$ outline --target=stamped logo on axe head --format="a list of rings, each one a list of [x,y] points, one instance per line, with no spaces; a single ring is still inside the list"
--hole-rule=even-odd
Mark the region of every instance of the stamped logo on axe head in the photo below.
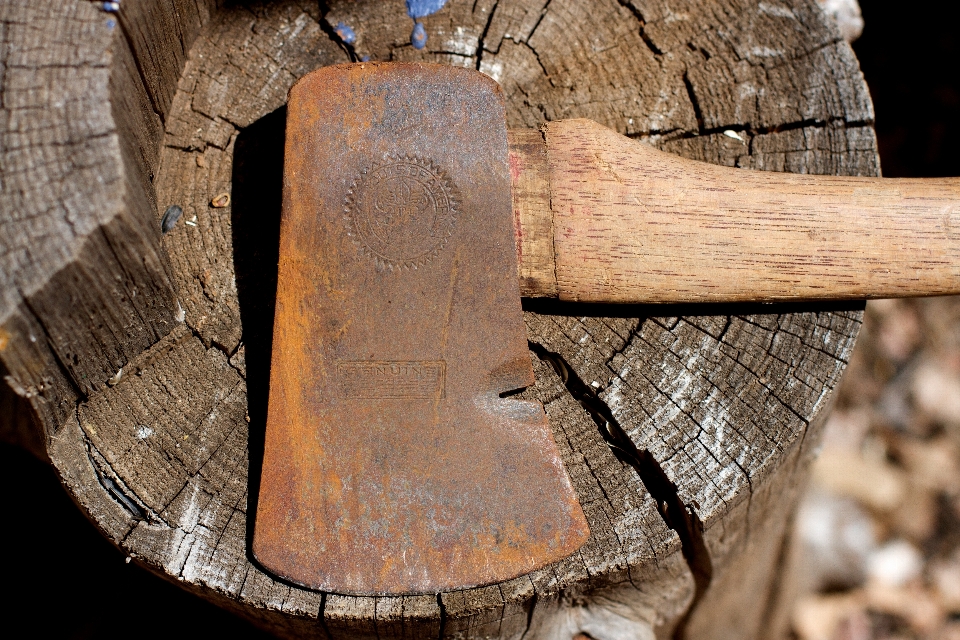
[[[412,157],[395,158],[391,157],[374,165],[362,174],[350,189],[346,211],[353,238],[373,257],[389,267],[419,267],[431,260],[444,246],[452,233],[458,211],[458,203],[453,186],[444,173],[431,162]]]
[[[540,404],[502,395],[534,383],[521,313],[504,107],[499,86],[477,72],[434,65],[370,63],[323,68],[303,78],[289,93],[279,274],[264,459],[253,546],[257,561],[277,575],[306,587],[346,594],[432,593],[508,580],[571,554],[586,541],[589,531]]]

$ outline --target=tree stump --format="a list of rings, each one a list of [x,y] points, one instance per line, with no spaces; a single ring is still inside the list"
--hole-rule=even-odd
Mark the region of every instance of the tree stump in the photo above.
[[[285,1],[226,4],[211,0],[140,0],[112,13],[87,0],[53,3],[7,0],[0,5],[3,145],[0,149],[0,354],[5,431],[50,459],[71,495],[109,538],[143,566],[281,635],[304,637],[569,638],[582,631],[594,638],[766,638],[783,632],[788,527],[830,399],[859,331],[862,305],[600,306],[525,300],[525,316],[538,383],[522,395],[542,401],[593,534],[581,551],[560,562],[500,585],[421,597],[354,597],[307,591],[276,580],[250,560],[249,545],[264,429],[276,270],[286,92],[296,79],[318,66],[358,59],[430,61],[477,68],[502,83],[511,127],[534,127],[544,120],[586,117],[665,150],[714,163],[775,171],[878,175],[871,103],[853,53],[813,0],[453,0],[423,21],[429,39],[423,51],[410,46],[411,23],[400,0]],[[640,454],[635,466],[619,461],[604,422],[617,423]],[[161,238],[160,218],[171,204],[184,209],[179,222]],[[353,28],[355,41],[343,42],[337,25]]]

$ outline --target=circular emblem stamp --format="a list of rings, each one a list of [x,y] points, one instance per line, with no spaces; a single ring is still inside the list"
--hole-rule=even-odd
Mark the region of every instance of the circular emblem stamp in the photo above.
[[[345,209],[350,234],[363,252],[374,258],[378,266],[390,268],[417,268],[430,262],[444,247],[451,236],[457,219],[459,204],[454,187],[442,170],[430,161],[410,156],[389,156],[364,171],[354,182],[346,198]]]

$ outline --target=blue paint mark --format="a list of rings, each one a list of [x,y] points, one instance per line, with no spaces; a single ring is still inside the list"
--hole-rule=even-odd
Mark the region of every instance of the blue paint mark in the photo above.
[[[415,20],[432,14],[438,11],[446,4],[447,0],[406,0],[407,11],[409,16]]]
[[[415,49],[421,50],[425,47],[427,40],[427,34],[424,25],[420,22],[416,22],[411,35],[411,43]]]
[[[365,55],[361,57],[360,61],[362,62],[366,62],[370,61],[371,57],[369,55]]]
[[[116,26],[116,22],[114,19],[110,18],[111,19],[106,20],[106,24],[107,28],[113,30]]]
[[[356,39],[356,33],[351,27],[342,21],[340,21],[335,28],[335,32],[345,44],[349,45],[355,43]]]
[[[104,1],[101,6],[102,10],[106,12],[115,13],[119,11],[120,7],[120,1]]]
[[[427,40],[427,34],[425,28],[419,19],[430,15],[438,11],[446,4],[447,0],[406,0],[407,13],[415,22],[413,30],[411,34],[411,43],[414,48],[419,50],[425,47]]]

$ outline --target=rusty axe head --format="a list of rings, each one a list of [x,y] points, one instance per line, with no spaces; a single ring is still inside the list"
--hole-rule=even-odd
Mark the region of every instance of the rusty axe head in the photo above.
[[[588,528],[539,403],[502,396],[534,382],[521,316],[503,100],[497,83],[476,72],[438,65],[368,63],[321,68],[299,81],[289,94],[279,275],[264,459],[253,546],[255,558],[274,574],[306,587],[346,594],[431,593],[507,580],[569,555],[586,541]]]

